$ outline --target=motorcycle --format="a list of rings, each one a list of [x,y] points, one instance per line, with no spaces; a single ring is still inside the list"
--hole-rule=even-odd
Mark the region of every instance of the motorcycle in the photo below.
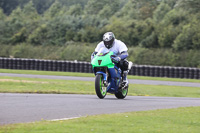
[[[113,94],[119,99],[123,99],[127,96],[128,90],[128,84],[127,86],[123,86],[122,81],[123,81],[122,72],[120,68],[118,67],[117,63],[112,60],[113,57],[116,57],[116,55],[111,51],[105,48],[101,48],[97,54],[96,54],[91,62],[94,74],[95,74],[95,87],[96,95],[101,99],[102,99],[106,96],[107,92]]]

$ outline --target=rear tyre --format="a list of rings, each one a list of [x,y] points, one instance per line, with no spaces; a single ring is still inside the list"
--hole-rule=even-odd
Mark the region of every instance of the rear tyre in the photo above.
[[[115,92],[115,96],[119,99],[123,99],[127,96],[128,90],[128,84],[126,88],[125,86],[125,88],[120,90],[116,93]]]
[[[107,91],[107,87],[104,87],[103,80],[103,76],[99,74],[97,76],[96,74],[95,81],[95,89],[97,96],[101,99],[103,99],[106,95]]]

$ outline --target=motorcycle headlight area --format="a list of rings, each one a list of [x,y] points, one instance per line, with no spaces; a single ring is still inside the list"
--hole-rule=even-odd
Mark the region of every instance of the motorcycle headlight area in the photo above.
[[[95,72],[99,72],[100,71],[105,73],[108,72],[108,68],[106,67],[95,67],[94,70]]]

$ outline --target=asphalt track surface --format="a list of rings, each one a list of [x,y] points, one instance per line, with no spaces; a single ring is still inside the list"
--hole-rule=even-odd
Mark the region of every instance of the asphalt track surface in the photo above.
[[[23,74],[18,74],[4,73],[0,73],[0,76],[4,76],[17,77],[34,78],[49,79],[53,79],[70,80],[75,80],[90,81],[94,81],[94,77],[80,77],[64,76],[60,76],[44,75],[39,75]],[[200,83],[181,82],[167,81],[146,80],[130,79],[129,78],[129,83],[134,84],[138,84],[155,85],[161,85],[178,86],[195,87],[200,87]]]
[[[187,98],[165,97],[156,97],[134,96],[128,96],[124,99],[121,100],[114,97],[114,95],[107,95],[104,99],[100,99],[95,95],[86,95],[64,94],[18,94],[4,93],[0,93],[0,125],[15,123],[21,123],[38,121],[43,120],[65,119],[68,118],[81,117],[89,115],[106,114],[127,112],[136,111],[140,111],[171,108],[183,107],[196,106],[200,106],[200,98]]]
[[[89,115],[106,114],[127,112],[136,111],[140,111],[160,109],[173,108],[181,107],[200,106],[200,98],[188,98],[166,97],[156,97],[134,96],[128,96],[122,100],[117,99],[114,95],[107,95],[104,99],[100,99],[95,95],[86,95],[64,94],[20,94],[4,93],[0,93],[0,125],[16,123],[32,122],[44,120],[66,119],[70,118],[81,117]],[[94,81],[94,77],[80,77],[58,76],[37,75],[21,74],[16,74],[0,73],[0,76],[7,76],[20,77],[33,78],[54,79],[73,80]],[[196,87],[200,87],[199,83],[176,82],[162,81],[136,80],[129,79],[129,83],[141,84],[160,85],[186,86]]]

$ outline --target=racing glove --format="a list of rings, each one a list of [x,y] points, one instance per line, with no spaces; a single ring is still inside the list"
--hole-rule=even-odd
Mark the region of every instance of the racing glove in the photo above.
[[[122,59],[118,56],[116,57],[112,57],[112,61],[117,63]]]

